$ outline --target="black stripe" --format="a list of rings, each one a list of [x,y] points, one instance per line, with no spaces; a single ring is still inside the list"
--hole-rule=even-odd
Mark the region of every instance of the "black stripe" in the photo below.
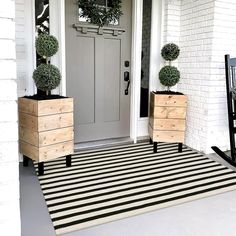
[[[56,226],[54,226],[55,228],[56,229],[70,226],[76,224],[77,224],[107,216],[122,213],[128,211],[135,210],[146,207],[156,205],[167,202],[172,201],[183,198],[207,192],[212,191],[219,189],[224,188],[231,186],[236,185],[236,183],[230,183],[221,186],[213,187],[202,190],[192,193],[190,193],[168,199],[157,201],[150,203],[143,204],[138,206],[131,207],[127,209],[124,209],[99,215],[92,217],[87,218],[80,220],[74,221]],[[227,180],[236,179],[236,177],[231,177],[233,178],[229,178],[222,180],[218,181],[214,181],[210,183],[202,184],[182,189],[181,190],[181,191],[177,190],[166,193],[160,194],[153,196],[146,197],[142,199],[138,199],[127,201],[128,202],[119,203],[103,207],[101,207],[97,209],[93,209],[69,215],[76,216],[77,216],[90,213],[96,211],[94,210],[99,211],[115,207],[131,204],[136,202],[148,200],[159,197],[166,196],[172,194],[190,190],[194,189],[198,187],[208,186],[209,184],[213,184],[223,182]],[[68,218],[68,215],[61,217],[52,218],[53,223],[54,222],[60,219],[64,219]]]
[[[102,154],[99,158],[96,154],[96,157],[94,158],[84,160],[80,160],[78,156],[78,158],[73,157],[72,162],[74,167],[79,165],[82,166],[82,165],[86,165],[90,164],[90,161],[94,161],[94,163],[101,163],[110,161],[121,160],[126,159],[124,160],[130,161],[127,159],[131,158],[141,156],[139,157],[144,157],[144,155],[150,155],[155,156],[152,151],[154,149],[147,150],[145,147],[145,150],[139,151],[137,153],[137,150],[127,153],[127,152],[120,155],[122,153],[116,153],[114,156],[113,154],[109,156],[103,157]],[[65,168],[64,164],[65,160],[61,160],[60,163],[53,163],[50,165],[45,165],[45,169],[48,171],[49,170],[56,170]],[[158,154],[160,153],[164,153],[170,150],[172,151],[176,150],[174,146],[173,145],[169,147],[160,148],[158,150]],[[184,149],[191,151],[191,149],[186,148],[188,147],[183,147],[183,150],[186,150]],[[168,150],[160,152],[160,150],[166,149],[168,148]],[[150,151],[150,153],[142,154],[143,152],[147,152]],[[121,157],[119,156],[124,156],[124,155],[130,155],[125,157]],[[117,158],[111,159],[109,158],[113,158],[114,157],[119,157],[121,158]],[[89,160],[89,163],[80,163],[83,162],[88,162]],[[36,164],[35,168],[38,169],[37,165]],[[57,167],[58,165],[62,165],[61,167]],[[95,162],[94,160],[100,160]],[[75,163],[79,163],[80,164],[75,164]]]
[[[160,159],[157,155],[154,159],[143,161],[139,161],[134,163],[122,165],[112,165],[112,167],[99,168],[90,170],[88,170],[86,169],[90,169],[85,167],[80,168],[80,167],[69,170],[66,167],[64,171],[57,172],[56,174],[58,175],[51,176],[49,176],[53,174],[49,173],[47,174],[49,175],[43,178],[40,178],[40,181],[51,180],[61,177],[65,177],[70,176],[75,174],[75,173],[72,173],[79,170],[86,170],[88,171],[81,171],[77,173],[76,174],[81,175],[84,174],[92,172],[93,173],[96,171],[106,170],[110,170],[118,167],[125,166],[125,167],[136,164],[141,164],[145,162],[149,163],[150,162],[152,163],[151,165],[161,164],[162,163],[171,162],[176,161],[171,159],[173,159],[187,156],[191,155],[194,157],[190,157],[188,158],[200,157],[202,156],[203,158],[204,159],[209,159],[205,157],[203,157],[202,155],[195,152],[184,151],[181,156],[174,152],[172,153],[168,152],[168,154],[163,154],[159,156],[165,156],[161,158]],[[141,165],[138,167],[147,166],[145,165]],[[85,176],[79,176],[82,178],[87,177]],[[154,163],[152,162],[157,162],[156,164],[152,164]],[[126,170],[124,169],[119,169],[122,170]],[[66,173],[67,174],[62,174],[62,173]],[[168,159],[168,161],[165,160]],[[176,155],[171,155],[174,154]],[[108,172],[103,172],[106,173]]]
[[[174,158],[173,156],[160,158],[157,158],[157,156],[152,156],[154,155],[148,156],[149,154],[146,155],[139,155],[142,157],[137,159],[138,161],[135,159],[123,161],[115,162],[104,164],[94,164],[96,165],[87,164],[85,164],[89,166],[74,168],[74,167],[78,166],[82,166],[80,165],[73,166],[73,170],[72,168],[71,171],[88,170],[84,172],[79,172],[79,174],[86,173],[103,170],[120,167],[125,166],[142,163],[147,163],[155,161],[159,161],[164,160],[163,162],[169,162],[165,160],[168,158],[169,159]],[[61,173],[67,173],[66,177],[67,175],[68,177],[68,173],[70,173],[70,169],[69,171],[65,166],[61,168],[56,168],[60,171],[54,171],[47,174],[45,178],[40,178],[40,180],[45,180],[55,178],[62,177]],[[194,153],[189,150],[185,150],[182,152],[187,154],[183,155],[178,155],[174,157],[180,157],[193,154],[197,154],[197,152],[194,152]],[[168,155],[176,153],[176,151],[170,152],[169,150],[167,155]],[[103,167],[108,165],[112,165],[112,167],[100,168],[99,167]],[[50,177],[47,175],[51,175],[53,174],[57,174],[59,175]],[[98,167],[97,169],[89,170],[89,169],[97,167]],[[121,163],[125,163],[121,165],[116,165]],[[165,156],[165,154],[162,154],[162,156]],[[73,173],[69,174],[72,175],[73,175]],[[171,160],[168,161],[171,162]],[[61,169],[63,169],[63,170],[59,170]],[[131,163],[126,163],[129,162]]]
[[[210,160],[203,163],[194,164],[185,166],[177,167],[171,169],[160,171],[158,171],[158,173],[162,173],[171,171],[176,170],[182,170],[184,168],[194,167],[210,163],[214,163],[215,162]],[[125,175],[123,174],[117,174],[115,175],[108,176],[97,178],[95,178],[87,180],[78,181],[70,183],[70,185],[74,184],[78,184],[82,183],[91,182],[91,181],[104,179],[117,177]],[[68,184],[62,184],[60,185],[54,186],[42,188],[42,190],[44,190],[55,189],[53,188],[68,186]],[[144,172],[144,170],[137,170],[139,171],[134,171],[126,173],[124,174],[133,174],[137,173]],[[154,167],[152,168],[147,169],[150,170],[157,170],[160,168],[158,167]],[[79,179],[77,178],[79,177],[75,178],[73,179]]]
[[[72,178],[68,176],[75,175],[75,173],[66,174],[62,175],[56,176],[51,177],[50,180],[53,179],[64,177],[69,177],[60,180],[50,181],[50,183],[41,183],[42,186],[47,184],[58,183],[68,180],[72,180],[80,178],[84,178],[97,176],[107,174],[119,172],[124,171],[132,170],[140,168],[148,167],[152,167],[153,165],[157,165],[161,163],[155,163],[157,164],[150,163],[152,164],[141,165],[122,169],[114,170],[111,169],[123,166],[121,167],[126,167],[126,165],[123,165],[114,167],[102,168],[98,170],[96,170],[84,171],[77,174],[77,176]],[[171,163],[179,161],[188,160],[190,161],[188,161],[177,163],[171,164],[167,164],[157,168],[163,168],[168,167],[175,166],[178,164],[184,164],[201,161],[208,160],[208,158],[204,158],[194,161],[196,160],[190,160],[188,159],[193,159],[197,157],[203,157],[200,154],[195,156],[182,158],[175,161],[172,160],[164,162],[165,163]],[[94,172],[96,171],[100,171],[102,170],[110,170],[107,172],[103,172],[95,174]],[[92,174],[84,176],[78,176],[82,174],[87,174],[85,173],[92,173]],[[185,155],[181,155],[184,156],[190,155],[192,154],[187,154]],[[122,175],[125,173],[121,174]]]
[[[89,206],[91,206],[95,204],[99,204],[111,201],[118,200],[124,198],[141,195],[142,194],[149,193],[166,189],[184,185],[190,183],[198,182],[203,180],[216,178],[214,177],[226,176],[235,172],[233,171],[225,173],[217,174],[211,176],[203,177],[193,180],[189,180],[184,182],[168,185],[161,187],[155,188],[151,188],[147,190],[142,191],[129,194],[125,194],[121,196],[109,198],[110,199],[105,199],[92,202],[86,203],[79,205],[79,201],[105,196],[113,194],[127,191],[137,189],[137,190],[141,188],[148,187],[159,184],[167,183],[173,181],[187,178],[185,177],[174,178],[172,179],[167,181],[163,181],[147,184],[145,184],[138,186],[116,190],[110,191],[111,192],[102,193],[91,196],[84,197],[80,198],[63,201],[51,204],[47,204],[48,208],[52,207],[66,204],[74,202],[78,202],[78,205],[67,207],[61,209],[49,211],[51,215],[52,214],[59,212]],[[187,177],[192,177],[197,175],[191,175]],[[235,175],[234,178],[236,178]],[[49,201],[48,198],[47,201]]]
[[[44,196],[48,196],[48,195],[60,193],[69,191],[70,190],[76,190],[89,187],[92,187],[104,184],[113,183],[126,180],[148,176],[160,173],[157,171],[155,171],[147,174],[137,175],[129,177],[122,178],[115,180],[113,180],[102,182],[91,184],[89,184],[82,186],[70,188],[72,187],[69,185],[68,184],[69,189],[58,190],[56,191],[45,193],[44,192]],[[194,171],[202,170],[214,167],[221,166],[221,164],[214,163],[214,165],[204,167],[196,168],[195,168],[188,170],[177,172],[171,175],[177,175],[182,173],[186,173]],[[170,175],[171,174],[167,174],[163,175],[157,177],[159,178],[166,177]],[[227,167],[223,167],[215,170],[221,170],[228,169]],[[145,178],[141,180],[151,180],[152,178]],[[136,182],[134,181],[132,182],[128,182],[127,184]],[[46,200],[50,200],[52,199],[47,198]],[[113,186],[117,186],[115,185],[114,185],[110,187],[112,188]],[[90,191],[93,191],[97,189],[94,189]],[[122,184],[125,185],[126,183]],[[82,192],[83,193],[86,191]],[[60,198],[59,196],[58,198]]]

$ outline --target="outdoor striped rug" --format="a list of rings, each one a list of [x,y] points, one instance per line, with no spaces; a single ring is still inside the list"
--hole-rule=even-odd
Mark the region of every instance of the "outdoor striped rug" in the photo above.
[[[45,163],[45,172],[44,176],[39,176],[40,183],[56,233],[61,234],[108,222],[163,208],[236,189],[236,173],[224,166],[211,160],[195,151],[194,151],[184,145],[182,154],[177,152],[178,148],[177,144],[159,144],[158,149],[158,153],[153,154],[153,147],[148,143],[138,143],[93,150],[91,151],[81,151],[74,155],[72,159],[72,167],[65,167],[65,159],[61,158]]]

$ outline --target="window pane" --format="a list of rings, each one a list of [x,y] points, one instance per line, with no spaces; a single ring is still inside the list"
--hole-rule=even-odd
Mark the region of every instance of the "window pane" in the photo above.
[[[141,63],[142,67],[141,72],[141,76],[140,103],[140,117],[148,117],[148,109],[149,89],[149,74],[150,54],[150,47],[151,27],[151,16],[152,0],[143,0],[143,18],[142,39],[142,59]]]

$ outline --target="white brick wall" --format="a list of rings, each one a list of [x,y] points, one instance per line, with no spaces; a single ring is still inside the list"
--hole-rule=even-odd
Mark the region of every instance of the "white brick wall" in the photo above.
[[[1,2],[0,17],[0,25],[1,29],[0,38],[0,108],[1,112],[0,118],[0,194],[0,235],[9,235],[16,236],[20,235],[20,221],[19,198],[19,184],[18,149],[18,136],[17,113],[17,94],[16,73],[15,50],[15,24],[14,19],[15,7],[15,1],[11,0],[5,0]]]
[[[217,145],[223,150],[229,149],[228,126],[227,113],[226,104],[227,106],[225,87],[224,54],[231,54],[231,56],[236,57],[236,1],[232,0],[170,0],[166,0],[165,7],[163,43],[174,42],[180,45],[181,53],[177,64],[181,74],[181,80],[178,86],[178,90],[188,95],[187,125],[186,138],[186,144],[196,149],[207,153],[212,152],[211,145]]]

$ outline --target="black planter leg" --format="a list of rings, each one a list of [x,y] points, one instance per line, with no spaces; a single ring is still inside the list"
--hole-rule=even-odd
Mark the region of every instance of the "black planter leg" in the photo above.
[[[153,142],[151,138],[150,137],[149,143],[152,144],[153,144]]]
[[[178,152],[182,152],[183,143],[178,143]]]
[[[153,142],[153,152],[156,153],[157,153],[157,142]]]
[[[27,167],[29,162],[29,158],[27,156],[23,155],[23,166],[26,167]]]
[[[67,155],[66,158],[66,165],[67,167],[71,167],[71,155]]]
[[[38,165],[38,175],[40,176],[44,174],[44,162],[39,162]]]

